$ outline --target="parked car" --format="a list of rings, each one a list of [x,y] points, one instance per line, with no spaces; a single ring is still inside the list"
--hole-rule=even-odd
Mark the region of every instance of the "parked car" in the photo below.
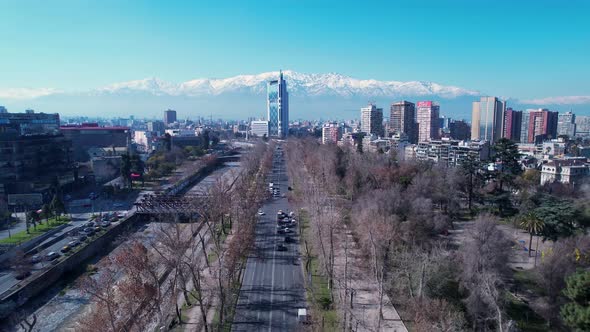
[[[54,251],[50,252],[46,255],[46,259],[49,261],[52,261],[60,257],[60,254],[56,252],[52,252]]]
[[[288,243],[293,243],[295,242],[293,238],[289,236],[285,237],[285,242]]]
[[[79,240],[76,239],[71,241],[68,244],[68,246],[71,248],[73,248],[79,245],[80,244]]]
[[[30,261],[31,264],[35,264],[41,262],[42,258],[40,255],[35,255],[31,257],[29,261]]]
[[[108,221],[103,221],[101,224],[102,227],[105,228],[109,227],[111,224],[111,222],[107,220]]]
[[[84,229],[84,233],[86,233],[86,235],[90,236],[94,234],[95,232],[94,228],[90,227],[88,227]]]
[[[66,246],[62,247],[61,251],[62,253],[66,253],[70,251],[71,249],[72,248],[68,245],[64,245]]]
[[[277,248],[277,251],[286,251],[288,250],[286,246],[282,244],[278,244],[276,248]]]
[[[78,241],[81,242],[85,241],[87,238],[87,236],[86,235],[82,235],[78,237]]]
[[[258,213],[259,216],[265,215],[265,212],[261,210],[259,210]]]
[[[278,234],[285,234],[285,229],[283,228],[279,228],[277,231]]]
[[[120,208],[125,206],[125,204],[123,203],[115,203],[114,202],[113,207]]]
[[[95,226],[95,222],[91,221],[90,221],[84,224],[85,229],[86,228],[94,227]]]

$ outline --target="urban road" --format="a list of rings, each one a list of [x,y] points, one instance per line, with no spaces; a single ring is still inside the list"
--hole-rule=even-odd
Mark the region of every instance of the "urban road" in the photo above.
[[[232,327],[232,331],[287,331],[298,330],[297,314],[299,308],[305,308],[305,298],[302,267],[300,263],[298,226],[293,228],[293,233],[287,234],[277,234],[277,212],[281,210],[287,213],[291,211],[287,198],[281,196],[288,192],[288,181],[281,149],[275,152],[272,174],[269,178],[280,191],[279,196],[271,198],[261,209],[266,214],[260,216],[256,229],[256,235],[255,248],[247,261]],[[286,251],[277,251],[278,244],[282,244],[288,247]],[[286,235],[295,240],[291,243],[285,242]]]

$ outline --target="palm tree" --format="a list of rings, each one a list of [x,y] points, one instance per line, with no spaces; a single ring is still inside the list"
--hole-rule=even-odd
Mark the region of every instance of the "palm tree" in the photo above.
[[[539,218],[533,213],[529,211],[521,220],[520,225],[529,232],[530,236],[529,245],[529,257],[531,257],[532,241],[534,235],[539,235],[542,230],[543,230],[544,226],[544,221]]]

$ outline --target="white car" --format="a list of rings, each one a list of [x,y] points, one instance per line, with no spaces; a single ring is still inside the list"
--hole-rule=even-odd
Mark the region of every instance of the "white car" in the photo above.
[[[258,213],[259,216],[266,215],[264,214],[266,213],[261,210],[259,210]]]

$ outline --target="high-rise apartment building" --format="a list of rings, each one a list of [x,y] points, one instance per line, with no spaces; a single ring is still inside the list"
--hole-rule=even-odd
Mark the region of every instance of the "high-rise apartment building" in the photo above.
[[[523,113],[520,140],[521,143],[539,143],[547,139],[555,138],[557,135],[557,130],[558,112],[553,112],[546,109],[530,109]]]
[[[440,123],[439,117],[440,107],[436,104],[431,101],[422,101],[417,103],[417,108],[418,138],[418,142],[424,142],[436,139],[439,139],[439,135]]]
[[[472,102],[472,116],[471,139],[474,140],[482,140],[494,142],[500,139],[503,134],[503,127],[504,114],[506,103],[495,97],[484,96],[480,98],[480,101]]]
[[[522,122],[522,115],[523,115],[522,111],[516,111],[511,108],[507,108],[505,112],[504,117],[503,133],[502,137],[509,139],[516,142],[520,141]]]
[[[575,136],[576,128],[575,119],[575,115],[571,112],[567,112],[558,115],[557,131],[557,135],[567,135],[569,138],[573,138]]]
[[[410,143],[417,143],[417,124],[415,121],[416,114],[415,113],[415,104],[408,101],[400,101],[391,104],[390,113],[390,119],[389,124],[390,132],[406,137]]]
[[[164,112],[164,122],[166,126],[167,126],[177,121],[177,112],[174,110],[169,109],[165,111]]]
[[[322,144],[334,143],[335,144],[341,139],[342,135],[342,128],[338,123],[334,122],[333,123],[329,123],[325,124],[322,128]]]
[[[373,134],[379,136],[383,136],[383,112],[382,108],[378,108],[373,104],[369,104],[367,107],[361,108],[361,132],[368,134]]]
[[[590,116],[578,116],[575,118],[576,130],[576,136],[578,136],[585,137],[590,136]]]
[[[284,138],[288,135],[289,115],[289,107],[287,85],[286,81],[284,80],[282,72],[279,72],[279,80],[272,80],[268,82],[267,89],[267,117],[269,129],[269,136],[272,137]]]

